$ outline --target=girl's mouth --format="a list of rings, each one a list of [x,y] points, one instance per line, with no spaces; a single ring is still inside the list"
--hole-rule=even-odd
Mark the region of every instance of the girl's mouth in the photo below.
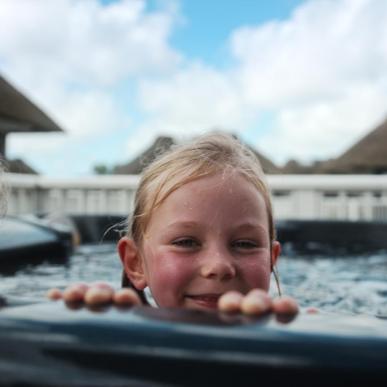
[[[184,296],[189,300],[192,301],[197,305],[201,307],[212,309],[217,309],[218,301],[221,295],[219,294],[203,294],[199,295],[188,295]]]

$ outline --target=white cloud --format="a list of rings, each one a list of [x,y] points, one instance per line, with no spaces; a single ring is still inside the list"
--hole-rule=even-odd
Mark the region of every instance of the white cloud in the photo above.
[[[377,82],[385,76],[387,39],[387,25],[384,20],[387,15],[387,3],[373,0],[343,0],[339,1],[325,0],[310,1],[296,10],[291,19],[283,22],[273,22],[260,27],[245,27],[234,32],[231,38],[231,48],[239,63],[238,71],[243,88],[251,103],[276,108],[299,102],[303,104],[308,101],[337,98],[355,84],[366,82]]]
[[[195,62],[177,72],[172,76],[162,79],[143,80],[139,86],[139,105],[148,118],[135,129],[128,142],[128,154],[137,154],[145,149],[160,135],[169,135],[178,140],[185,140],[209,130],[220,129],[235,133],[240,132],[242,128],[247,127],[255,120],[257,112],[250,109],[245,105],[235,84],[233,75],[221,72],[202,63]]]
[[[125,118],[125,114],[119,110],[113,97],[109,94],[96,91],[89,93],[85,92],[81,93],[71,93],[66,104],[63,100],[63,108],[60,109],[58,117],[61,122],[63,122],[65,127],[72,128],[77,128],[71,131],[74,137],[81,137],[89,135],[98,135],[109,130],[113,132],[124,127],[129,127],[130,123],[129,117]]]
[[[249,132],[249,140],[255,129],[257,147],[275,161],[282,162],[289,158],[297,158],[307,161],[335,156],[382,120],[386,113],[387,79],[387,2],[375,0],[318,0],[307,2],[299,6],[288,20],[271,22],[263,25],[237,28],[230,36],[229,47],[235,61],[227,71],[212,69],[204,65],[190,65],[163,81],[142,83],[140,101],[149,118],[144,127],[167,131],[173,133],[184,130],[195,131],[217,127]],[[270,131],[263,133],[264,129],[259,127],[260,115],[269,112],[274,116]]]
[[[100,136],[107,133],[111,133],[130,126],[131,122],[129,117],[119,110],[113,98],[110,94],[96,91],[91,92],[71,92],[66,95],[57,96],[56,99],[49,102],[52,111],[51,118],[55,120],[60,126],[66,130],[65,134],[52,133],[39,135],[35,134],[12,135],[10,138],[10,144],[12,147],[12,153],[17,154],[22,154],[25,149],[27,144],[31,152],[49,152],[55,154],[57,148],[66,146],[71,147],[71,144],[75,142],[87,141],[90,137]]]
[[[281,109],[274,124],[273,130],[257,139],[257,145],[278,162],[285,163],[291,156],[305,162],[315,161],[338,156],[368,131],[380,123],[385,117],[387,92],[372,86],[364,89],[358,88],[351,90],[345,98],[339,98],[335,100],[328,100]]]
[[[181,61],[181,56],[169,46],[168,39],[174,24],[178,19],[178,10],[172,0],[162,10],[147,12],[144,0],[124,0],[103,6],[98,0],[17,0],[1,0],[0,5],[0,71],[22,92],[40,107],[66,130],[66,136],[48,134],[43,141],[42,136],[16,135],[10,137],[11,155],[33,159],[36,152],[47,152],[48,157],[56,151],[65,153],[71,163],[71,144],[83,141],[86,148],[88,138],[109,132],[114,133],[125,128],[130,129],[130,112],[122,107],[126,104],[117,98],[128,93],[117,91],[124,84],[134,88],[138,78],[145,75],[159,76],[171,73]]]
[[[386,114],[387,80],[387,22],[387,3],[375,0],[354,0],[328,1],[311,1],[299,7],[290,19],[284,22],[273,22],[261,27],[242,28],[234,32],[231,41],[232,50],[238,61],[238,71],[242,92],[250,105],[277,111],[273,130],[256,142],[272,150],[271,157],[279,161],[292,157],[309,160],[336,156],[383,119]]]
[[[378,0],[310,0],[300,5],[288,19],[255,26],[242,26],[231,33],[227,44],[233,61],[224,70],[198,60],[190,63],[171,47],[169,41],[174,25],[182,20],[178,8],[178,0],[171,0],[163,10],[148,12],[142,0],[123,0],[103,7],[97,0],[17,0],[1,0],[0,5],[0,70],[69,131],[66,139],[47,140],[44,144],[22,139],[12,140],[13,148],[22,150],[25,143],[37,151],[47,148],[69,149],[73,141],[80,144],[92,136],[120,133],[127,127],[128,157],[145,148],[159,133],[185,137],[214,128],[221,128],[254,137],[258,148],[275,161],[282,162],[289,158],[298,158],[304,161],[332,157],[342,151],[383,119],[387,111],[387,22],[387,2]],[[127,92],[131,95],[132,109],[124,110],[121,97]],[[263,123],[266,112],[270,113],[270,122]],[[134,118],[134,108],[138,108]]]
[[[144,0],[127,0],[103,6],[96,0],[58,0],[54,2],[49,0],[3,0],[0,4],[0,55],[5,58],[7,67],[16,66],[18,75],[28,78],[39,73],[48,77],[50,81],[78,83],[99,86],[111,85],[128,76],[137,76],[148,72],[159,74],[172,69],[179,63],[180,56],[168,46],[167,42],[174,20],[174,14],[163,12],[146,13]]]
[[[225,74],[202,64],[196,63],[178,72],[172,77],[158,81],[145,81],[141,83],[139,95],[141,106],[152,118],[152,123],[147,125],[157,129],[177,133],[186,132],[190,133],[216,127],[222,127],[226,129],[236,130],[240,128],[242,124],[252,120],[254,112],[246,109],[234,81],[232,74]]]

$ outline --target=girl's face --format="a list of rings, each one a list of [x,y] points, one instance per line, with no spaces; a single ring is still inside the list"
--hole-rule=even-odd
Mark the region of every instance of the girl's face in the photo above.
[[[269,243],[268,216],[264,200],[260,192],[239,173],[224,173],[197,179],[184,185],[169,195],[159,208],[153,213],[146,231],[141,250],[142,267],[145,283],[150,287],[153,297],[159,306],[168,307],[183,307],[195,309],[203,309],[216,308],[218,299],[223,293],[233,290],[245,293],[254,288],[268,290],[271,271],[271,258],[275,264],[279,251],[279,242]]]

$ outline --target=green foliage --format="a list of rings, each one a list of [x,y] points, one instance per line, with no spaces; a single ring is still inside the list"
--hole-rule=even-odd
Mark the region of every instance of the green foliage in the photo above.
[[[103,175],[110,174],[111,172],[111,168],[104,164],[98,164],[94,166],[93,169],[94,174],[99,175]]]

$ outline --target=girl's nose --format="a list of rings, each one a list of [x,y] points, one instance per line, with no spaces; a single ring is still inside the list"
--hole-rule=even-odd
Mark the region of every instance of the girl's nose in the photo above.
[[[234,265],[231,260],[227,258],[217,254],[211,258],[205,259],[201,267],[201,273],[202,277],[209,279],[215,279],[221,281],[226,281],[234,278],[236,274],[236,270]]]

